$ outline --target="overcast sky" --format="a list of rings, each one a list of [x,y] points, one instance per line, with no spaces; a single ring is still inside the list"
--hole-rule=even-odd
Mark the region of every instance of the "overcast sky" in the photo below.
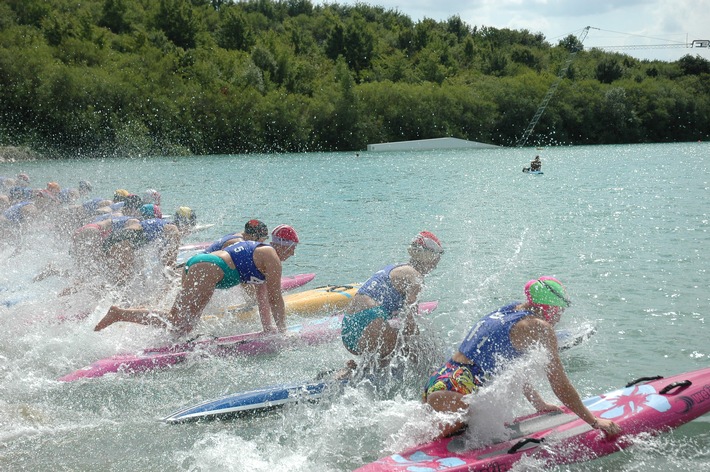
[[[710,0],[618,0],[614,1],[598,0],[375,0],[362,0],[312,1],[313,4],[329,4],[353,5],[357,3],[364,3],[398,11],[416,21],[426,18],[442,21],[457,15],[470,26],[486,26],[519,30],[526,29],[533,33],[540,32],[553,46],[569,34],[580,35],[586,26],[592,26],[583,44],[585,48],[609,46],[644,46],[639,49],[614,49],[641,59],[655,59],[674,61],[687,54],[698,55],[710,61],[710,48],[685,48],[686,42],[691,43],[695,40],[710,40]],[[672,45],[672,48],[651,48],[656,45]]]

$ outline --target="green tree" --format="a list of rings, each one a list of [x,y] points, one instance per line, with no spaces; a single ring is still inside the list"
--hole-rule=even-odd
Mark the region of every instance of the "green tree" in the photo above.
[[[116,34],[122,34],[131,31],[131,25],[126,16],[128,8],[125,0],[104,0],[101,17],[98,22],[98,25],[109,29]]]
[[[190,49],[196,47],[196,38],[199,31],[199,22],[194,16],[191,4],[186,0],[160,0],[160,5],[155,20],[156,24],[174,44],[185,49]]]
[[[688,54],[684,56],[678,60],[678,64],[680,65],[681,69],[685,75],[693,75],[706,74],[710,73],[710,61],[707,60],[698,55],[692,56]]]
[[[613,58],[606,58],[597,64],[595,76],[600,82],[610,84],[623,76],[624,69],[617,60]]]

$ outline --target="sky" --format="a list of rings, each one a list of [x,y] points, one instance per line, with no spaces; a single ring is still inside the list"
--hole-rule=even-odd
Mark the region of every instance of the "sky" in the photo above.
[[[613,1],[597,0],[367,0],[312,1],[313,4],[328,4],[353,5],[363,3],[398,11],[416,22],[426,18],[442,21],[457,15],[470,26],[485,26],[518,30],[526,29],[533,33],[542,33],[548,42],[554,45],[570,34],[579,37],[586,26],[591,26],[583,43],[586,49],[597,47],[610,51],[621,52],[640,59],[675,61],[688,54],[710,60],[710,48],[685,47],[696,40],[710,40],[710,0],[619,0]],[[633,46],[620,50],[619,46]],[[672,47],[654,48],[659,45]]]

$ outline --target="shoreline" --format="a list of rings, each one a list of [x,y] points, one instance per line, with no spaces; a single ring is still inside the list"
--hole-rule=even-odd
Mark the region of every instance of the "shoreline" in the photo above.
[[[9,163],[23,161],[32,161],[37,160],[40,156],[28,147],[24,146],[19,147],[15,146],[0,146],[0,163]]]

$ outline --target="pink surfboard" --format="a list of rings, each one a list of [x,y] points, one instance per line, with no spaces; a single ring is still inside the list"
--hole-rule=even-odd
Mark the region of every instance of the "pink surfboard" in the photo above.
[[[65,382],[100,377],[106,374],[119,372],[135,373],[166,368],[184,361],[189,358],[199,359],[200,357],[246,355],[253,355],[271,353],[296,345],[315,345],[335,340],[339,337],[341,329],[342,314],[323,318],[289,328],[286,335],[255,332],[182,343],[168,346],[146,349],[134,354],[122,354],[99,360],[87,366],[57,379]],[[420,314],[431,313],[437,306],[439,302],[424,302],[419,305]]]
[[[467,449],[463,435],[442,439],[385,457],[357,469],[356,472],[418,472],[444,470],[448,472],[471,471],[492,471],[501,472],[509,470],[525,455],[547,461],[552,464],[564,464],[589,460],[617,452],[631,445],[630,436],[645,433],[657,434],[679,426],[710,412],[710,367],[694,371],[665,378],[659,377],[643,378],[629,384],[624,388],[583,400],[585,405],[595,416],[615,421],[622,428],[622,434],[608,438],[603,432],[594,429],[567,409],[562,413],[537,414],[520,418],[509,426],[510,438],[479,449]]]

